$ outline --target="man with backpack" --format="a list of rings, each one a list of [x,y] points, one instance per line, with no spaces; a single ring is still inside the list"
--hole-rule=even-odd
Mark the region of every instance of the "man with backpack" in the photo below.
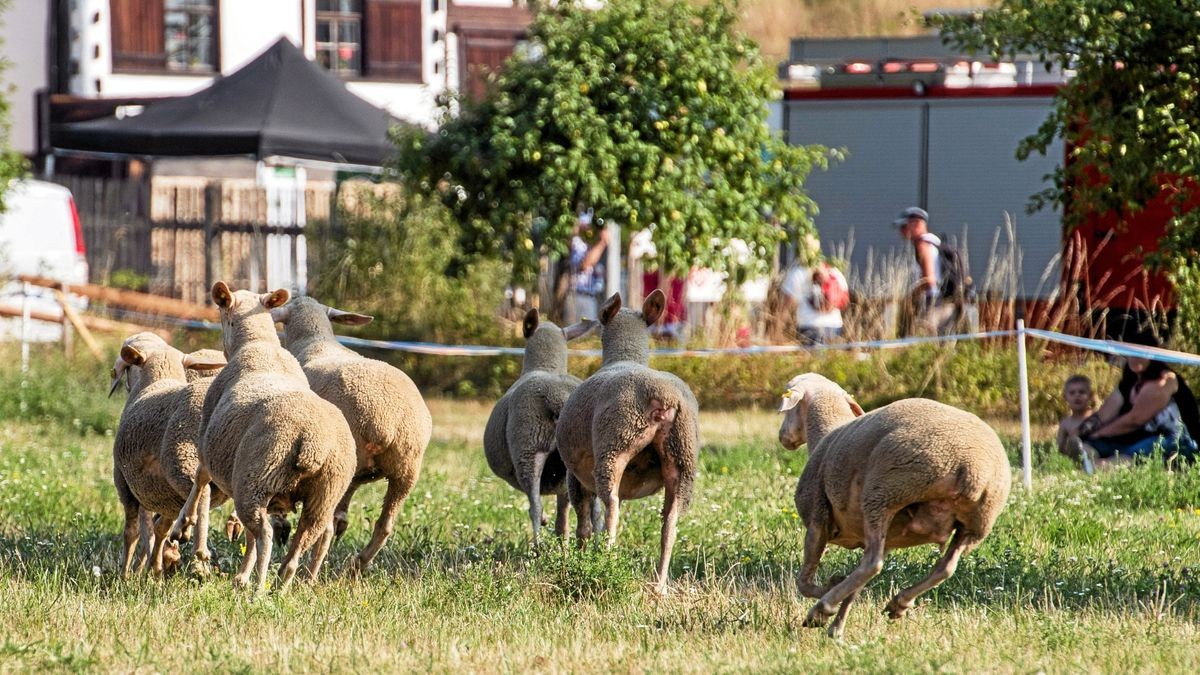
[[[928,231],[928,212],[918,207],[909,207],[892,224],[898,228],[901,237],[912,243],[917,271],[917,281],[909,296],[917,326],[922,332],[943,335],[955,333],[964,314],[964,307],[970,288],[970,278],[965,269],[965,263],[959,251],[940,237]]]

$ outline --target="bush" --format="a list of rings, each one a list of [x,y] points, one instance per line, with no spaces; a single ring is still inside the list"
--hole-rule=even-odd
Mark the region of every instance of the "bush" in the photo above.
[[[39,345],[31,347],[30,370],[23,375],[20,368],[20,347],[14,344],[0,346],[0,358],[12,366],[0,370],[0,420],[12,419],[36,422],[51,422],[70,425],[81,433],[111,433],[116,431],[124,395],[115,394],[111,399],[105,397],[110,379],[108,366],[81,352],[73,358],[63,357],[60,345]]]
[[[388,198],[373,198],[353,213],[342,213],[338,224],[317,239],[314,260],[320,261],[311,285],[314,297],[348,310],[374,314],[377,319],[360,333],[367,337],[460,344],[503,339],[496,316],[504,298],[507,277],[500,263],[481,262],[466,269],[451,269],[459,257],[457,224],[438,203],[419,194],[399,194]]]

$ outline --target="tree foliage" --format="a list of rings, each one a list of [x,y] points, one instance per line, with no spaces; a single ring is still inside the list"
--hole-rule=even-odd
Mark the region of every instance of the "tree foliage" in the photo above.
[[[948,40],[962,47],[997,57],[1030,53],[1075,75],[1058,93],[1053,111],[1036,133],[1022,141],[1017,151],[1021,159],[1036,151],[1044,154],[1056,138],[1062,137],[1070,150],[1069,161],[1052,175],[1052,185],[1034,198],[1034,205],[1059,204],[1069,224],[1075,225],[1090,212],[1118,212],[1127,220],[1164,191],[1174,200],[1177,216],[1169,225],[1160,256],[1175,283],[1184,326],[1200,317],[1200,258],[1197,254],[1200,210],[1184,208],[1194,195],[1200,160],[1200,44],[1200,1],[1190,0],[1002,0],[993,8],[970,15],[936,17],[934,23]]]
[[[28,164],[24,157],[11,149],[10,142],[11,127],[9,118],[11,105],[9,99],[12,91],[11,86],[4,86],[2,78],[3,74],[12,64],[0,55],[0,212],[5,209],[4,195],[11,180],[25,174],[28,169]],[[0,0],[0,16],[8,9],[9,0]]]
[[[593,208],[599,223],[611,218],[631,229],[651,228],[660,264],[675,271],[695,264],[724,269],[724,250],[732,239],[744,240],[758,259],[766,260],[789,231],[795,236],[809,230],[815,206],[801,188],[807,173],[827,160],[820,148],[791,147],[769,131],[766,106],[779,93],[772,72],[763,64],[754,43],[734,31],[736,1],[714,0],[700,7],[686,0],[609,0],[602,9],[588,10],[575,0],[561,0],[553,7],[542,5],[530,27],[528,49],[507,62],[482,102],[444,99],[442,128],[433,136],[411,130],[398,134],[400,174],[439,191],[462,223],[466,253],[510,261],[519,277],[528,277],[542,253],[564,252],[579,208]]]

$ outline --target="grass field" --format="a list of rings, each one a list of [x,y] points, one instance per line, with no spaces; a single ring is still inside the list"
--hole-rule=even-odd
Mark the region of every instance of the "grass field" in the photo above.
[[[1200,470],[1170,475],[1155,467],[1118,471],[1089,480],[1052,457],[1038,467],[1032,496],[1016,489],[992,536],[960,565],[957,576],[923,598],[905,620],[890,623],[880,612],[891,593],[923,576],[938,554],[932,547],[894,552],[851,613],[843,642],[799,626],[811,602],[794,592],[802,532],[791,497],[806,455],[781,450],[775,440],[778,416],[764,411],[702,413],[705,444],[695,500],[681,522],[670,596],[662,600],[647,590],[658,548],[658,497],[627,504],[619,547],[613,551],[550,547],[531,552],[523,497],[488,473],[480,440],[487,405],[434,400],[435,434],[420,480],[375,568],[360,582],[342,577],[348,559],[365,541],[383,489],[378,485],[359,492],[348,535],[335,545],[322,582],[256,598],[233,590],[228,579],[241,546],[215,537],[221,578],[118,579],[120,510],[111,484],[111,438],[79,418],[4,419],[0,440],[0,671],[65,670],[160,672],[187,670],[246,671],[705,671],[1200,672]],[[60,395],[96,415],[115,413],[121,395],[104,404],[98,387],[64,389]],[[830,549],[821,576],[848,571],[859,553]],[[1013,424],[998,425],[1012,448]],[[32,396],[7,389],[0,397]]]

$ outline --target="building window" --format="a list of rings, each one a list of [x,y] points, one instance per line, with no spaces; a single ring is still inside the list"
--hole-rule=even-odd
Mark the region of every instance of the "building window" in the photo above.
[[[212,72],[216,65],[216,19],[215,0],[165,0],[165,9],[163,17],[165,32],[164,44],[168,69],[178,71],[191,71]]]
[[[333,72],[345,75],[357,75],[362,73],[362,0],[317,0],[316,27],[316,57],[319,64]]]
[[[111,23],[111,43],[112,65],[115,72],[152,72],[209,73],[219,70],[218,29],[219,17],[218,0],[109,0]]]

